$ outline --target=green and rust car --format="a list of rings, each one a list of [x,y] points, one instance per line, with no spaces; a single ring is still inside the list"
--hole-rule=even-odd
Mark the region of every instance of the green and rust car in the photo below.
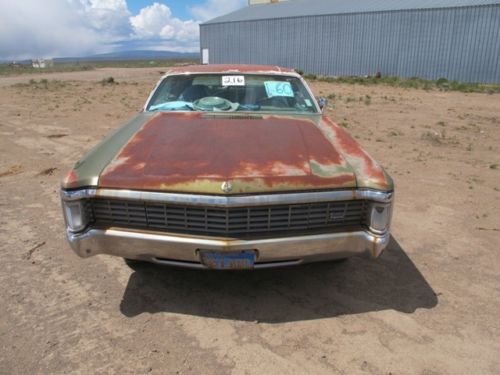
[[[351,136],[325,116],[304,80],[292,70],[268,66],[232,65],[206,65],[172,68],[159,82],[148,99],[143,111],[100,143],[77,163],[62,182],[61,196],[69,244],[81,258],[105,253],[129,260],[196,268],[225,269],[253,269],[295,265],[303,263],[336,259],[366,253],[378,257],[389,242],[393,195],[393,181],[379,164],[363,150]]]

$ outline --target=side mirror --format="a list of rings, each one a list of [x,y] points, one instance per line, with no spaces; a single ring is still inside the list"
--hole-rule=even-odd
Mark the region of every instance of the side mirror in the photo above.
[[[318,104],[322,112],[325,110],[328,104],[328,100],[324,97],[320,97],[318,100]]]

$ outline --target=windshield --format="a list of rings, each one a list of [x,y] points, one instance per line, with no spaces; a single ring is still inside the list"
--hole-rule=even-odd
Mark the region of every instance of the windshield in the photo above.
[[[189,111],[222,112],[247,111],[310,113],[318,113],[313,99],[300,79],[295,77],[276,75],[196,74],[194,75],[176,75],[166,77],[157,88],[147,106],[146,111]]]

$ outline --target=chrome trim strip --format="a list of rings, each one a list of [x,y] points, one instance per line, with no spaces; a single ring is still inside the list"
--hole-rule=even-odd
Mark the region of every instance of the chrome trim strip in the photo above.
[[[86,199],[91,198],[96,196],[96,193],[97,189],[93,188],[85,188],[87,189],[73,190],[65,190],[61,189],[60,192],[61,199],[64,201],[72,201],[82,199]]]
[[[149,260],[152,263],[160,265],[178,267],[183,268],[194,269],[198,269],[209,270],[209,268],[200,263],[184,261],[166,260],[165,260],[158,258],[154,257]]]
[[[153,258],[148,261],[160,265],[179,267],[183,268],[196,269],[210,270],[210,268],[206,266],[201,263],[191,262],[182,261],[168,260],[157,258]],[[300,265],[302,262],[302,260],[294,260],[292,261],[282,261],[262,263],[255,263],[253,269],[259,270],[260,269],[266,269],[280,267],[288,267]]]
[[[224,196],[170,193],[124,190],[104,189],[88,188],[88,189],[69,191],[61,190],[61,198],[66,201],[98,197],[114,199],[122,199],[179,204],[196,206],[229,207],[263,206],[268,205],[295,204],[314,202],[315,203],[319,202],[353,200],[366,200],[383,203],[390,203],[393,199],[393,192],[387,192],[363,189],[353,190],[342,190],[318,192],[267,194],[236,196]]]
[[[186,266],[193,264],[195,268],[200,261],[199,250],[201,249],[219,252],[229,252],[255,250],[258,254],[256,265],[260,263],[266,263],[271,267],[283,266],[282,262],[293,261],[299,261],[303,263],[348,257],[354,255],[369,254],[373,257],[378,257],[390,242],[390,231],[380,236],[365,230],[346,232],[338,232],[297,236],[256,239],[211,238],[165,233],[137,231],[114,228],[108,229],[92,229],[80,234],[76,234],[66,231],[67,238],[71,247],[79,257],[86,258],[100,254],[107,254],[132,259],[155,262],[155,258],[164,259],[168,261],[181,262]]]
[[[254,265],[254,269],[268,269],[280,267],[287,267],[296,266],[301,264],[304,262],[301,260],[293,260],[291,261],[280,261],[264,263],[255,263]]]
[[[379,191],[373,190],[360,189],[355,191],[356,195],[356,199],[363,199],[381,203],[390,203],[392,202],[394,197],[394,191],[388,192]]]

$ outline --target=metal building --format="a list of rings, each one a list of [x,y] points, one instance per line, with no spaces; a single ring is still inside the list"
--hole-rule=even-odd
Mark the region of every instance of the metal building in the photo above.
[[[308,73],[332,76],[354,76],[373,75],[380,71],[383,75],[437,79],[441,77],[466,82],[500,83],[500,0],[290,0],[280,2],[252,5],[201,24],[201,50],[204,63],[244,63],[278,65],[300,69]]]

